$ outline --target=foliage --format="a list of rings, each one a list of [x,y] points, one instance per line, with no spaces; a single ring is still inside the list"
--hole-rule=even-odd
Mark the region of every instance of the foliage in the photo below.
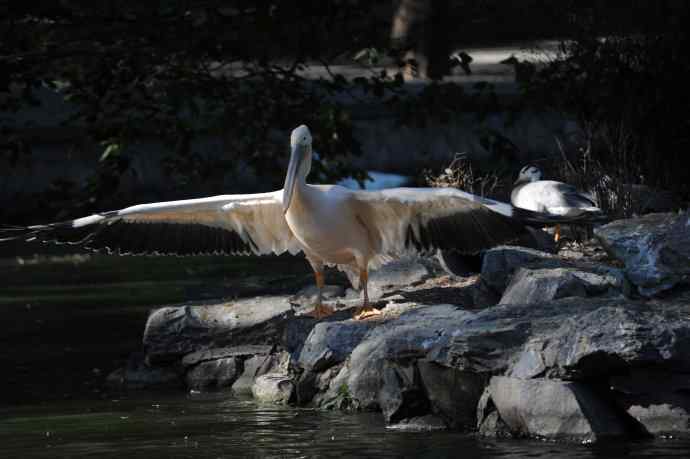
[[[690,38],[685,31],[688,17],[688,8],[681,8],[675,20],[668,23],[663,30],[644,30],[641,26],[612,35],[604,36],[592,21],[579,17],[574,25],[576,31],[571,40],[562,41],[559,56],[537,71],[525,87],[525,99],[533,104],[563,111],[575,117],[583,133],[583,138],[565,139],[570,148],[566,148],[570,162],[596,164],[602,173],[623,184],[638,184],[673,190],[690,196],[686,170],[690,164],[686,153],[690,147],[687,111],[690,100],[690,87],[686,84],[690,72],[690,63],[686,57],[690,51]],[[619,209],[626,215],[632,210]]]
[[[313,128],[322,163],[314,166],[324,180],[349,175],[363,181],[364,173],[351,167],[347,157],[359,154],[359,148],[352,135],[352,120],[332,94],[356,84],[343,78],[309,79],[304,74],[309,62],[325,62],[372,44],[378,21],[359,1],[258,3],[245,1],[195,0],[162,0],[154,2],[94,0],[43,1],[14,3],[3,7],[0,23],[0,112],[5,112],[7,119],[0,119],[2,133],[1,156],[15,164],[30,150],[31,131],[13,121],[11,115],[40,102],[42,95],[52,90],[70,103],[73,109],[64,125],[81,129],[91,145],[99,145],[100,168],[89,181],[76,187],[82,191],[84,207],[96,207],[117,189],[117,184],[137,154],[146,154],[131,147],[138,142],[154,139],[164,143],[167,153],[163,166],[174,180],[171,186],[212,183],[240,161],[277,186],[283,178],[276,165],[286,160],[286,132],[303,122]],[[221,136],[226,155],[216,158],[204,153],[201,141],[211,136]],[[396,82],[385,74],[359,80],[357,86],[376,89]]]

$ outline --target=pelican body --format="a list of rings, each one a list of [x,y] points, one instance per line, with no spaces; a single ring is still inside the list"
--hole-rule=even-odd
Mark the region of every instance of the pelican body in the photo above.
[[[335,185],[311,185],[306,182],[312,159],[312,138],[308,128],[303,125],[293,129],[290,140],[290,160],[283,190],[265,193],[215,196],[205,198],[135,205],[119,210],[99,213],[69,221],[41,225],[0,227],[0,241],[18,239],[77,244],[89,249],[123,255],[196,255],[200,254],[259,255],[303,252],[314,271],[319,294],[312,316],[319,318],[331,314],[333,309],[323,304],[321,294],[324,265],[335,265],[346,273],[355,288],[361,288],[363,301],[353,318],[364,319],[381,313],[370,305],[367,291],[368,271],[393,258],[410,253],[432,253],[439,249],[471,254],[518,239],[526,225],[540,226],[571,222],[569,216],[556,216],[524,209],[449,188],[397,188],[378,191],[352,190]]]

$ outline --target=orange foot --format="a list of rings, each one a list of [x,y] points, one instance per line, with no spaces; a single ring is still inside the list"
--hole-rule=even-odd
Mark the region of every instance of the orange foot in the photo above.
[[[382,316],[383,314],[379,309],[369,306],[364,306],[357,309],[353,317],[354,320],[364,320]]]
[[[305,315],[312,317],[316,319],[320,319],[328,317],[335,313],[335,309],[329,306],[321,304],[322,305],[316,305],[312,311],[305,313]]]

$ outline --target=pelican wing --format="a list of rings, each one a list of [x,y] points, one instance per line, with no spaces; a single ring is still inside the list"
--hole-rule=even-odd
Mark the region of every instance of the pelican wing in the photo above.
[[[409,252],[430,252],[438,248],[471,254],[499,245],[515,241],[521,237],[527,225],[539,226],[562,223],[565,219],[517,208],[507,204],[450,188],[396,188],[379,191],[357,191],[352,193],[358,218],[367,229],[372,245],[379,254],[399,255]]]
[[[0,241],[18,239],[58,243],[77,244],[93,250],[102,250],[109,253],[139,255],[149,254],[168,255],[225,254],[239,255],[299,252],[300,248],[285,220],[282,209],[282,191],[243,195],[223,195],[206,198],[136,205],[115,211],[105,212],[73,220],[45,225],[0,228]]]

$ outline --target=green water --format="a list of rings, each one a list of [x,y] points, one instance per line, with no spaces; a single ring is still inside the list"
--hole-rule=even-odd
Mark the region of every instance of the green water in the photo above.
[[[110,392],[104,389],[105,375],[123,364],[131,352],[138,350],[147,313],[156,306],[189,300],[254,295],[268,290],[272,293],[291,292],[312,281],[305,261],[293,258],[227,259],[217,257],[177,259],[66,256],[55,252],[52,257],[3,258],[0,262],[0,425],[0,458],[49,457],[419,457],[431,458],[528,457],[690,457],[690,441],[667,440],[600,446],[569,445],[529,441],[486,440],[455,432],[407,432],[386,428],[378,413],[347,414],[289,407],[262,406],[225,392],[202,394],[180,392]]]

